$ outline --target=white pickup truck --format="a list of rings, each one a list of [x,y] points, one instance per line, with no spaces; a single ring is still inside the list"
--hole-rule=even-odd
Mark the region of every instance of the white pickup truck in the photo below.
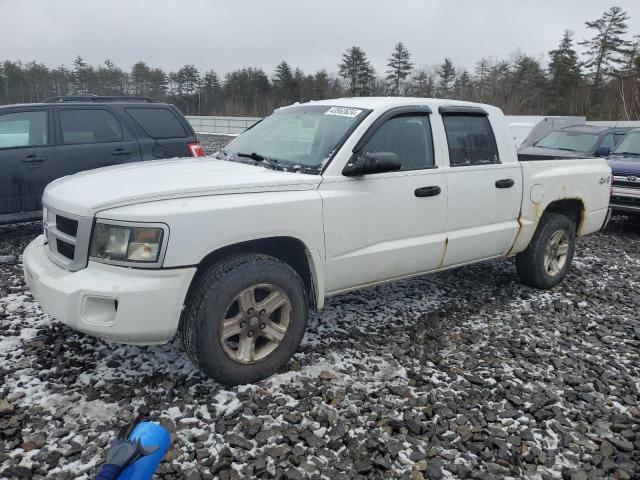
[[[226,384],[251,383],[273,374],[296,351],[304,334],[309,308],[321,310],[326,297],[381,283],[501,257],[515,257],[520,281],[536,288],[551,288],[564,278],[574,255],[576,237],[599,231],[607,221],[611,172],[604,159],[562,160],[520,162],[500,109],[466,102],[417,98],[348,98],[293,105],[278,110],[234,140],[214,157],[144,162],[89,171],[53,181],[44,192],[44,233],[28,246],[23,257],[26,280],[42,309],[72,328],[107,340],[136,344],[167,343],[178,331],[187,354],[204,373]]]

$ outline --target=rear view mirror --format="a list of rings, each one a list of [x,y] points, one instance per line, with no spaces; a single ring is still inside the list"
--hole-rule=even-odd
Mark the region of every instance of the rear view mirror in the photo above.
[[[610,152],[611,150],[609,146],[600,146],[597,150],[595,154],[595,156],[600,157],[606,157],[610,155]]]
[[[389,172],[396,171],[401,169],[401,162],[399,156],[392,152],[374,152],[357,155],[353,157],[351,161],[345,166],[342,173],[346,176],[359,176],[369,174]]]

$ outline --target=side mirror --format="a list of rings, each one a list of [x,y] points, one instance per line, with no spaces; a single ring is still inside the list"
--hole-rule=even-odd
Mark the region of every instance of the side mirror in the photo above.
[[[354,156],[351,160],[344,168],[342,174],[346,176],[359,176],[369,174],[389,172],[400,170],[402,165],[399,156],[392,152],[373,152]]]
[[[595,151],[595,156],[600,157],[608,157],[610,154],[611,150],[610,146],[601,146]]]

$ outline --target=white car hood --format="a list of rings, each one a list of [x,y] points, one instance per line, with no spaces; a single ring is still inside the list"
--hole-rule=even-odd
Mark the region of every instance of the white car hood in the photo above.
[[[80,216],[92,216],[98,211],[115,207],[163,199],[235,193],[316,189],[321,180],[321,176],[271,170],[263,167],[226,161],[204,157],[195,159],[176,159],[140,162],[91,170],[58,179],[48,185],[44,192],[43,203],[58,210]]]

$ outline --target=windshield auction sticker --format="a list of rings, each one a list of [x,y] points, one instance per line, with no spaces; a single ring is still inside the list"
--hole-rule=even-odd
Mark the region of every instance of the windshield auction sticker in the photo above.
[[[328,115],[334,115],[343,116],[351,118],[357,117],[363,110],[353,108],[339,107],[332,107],[323,114]]]

